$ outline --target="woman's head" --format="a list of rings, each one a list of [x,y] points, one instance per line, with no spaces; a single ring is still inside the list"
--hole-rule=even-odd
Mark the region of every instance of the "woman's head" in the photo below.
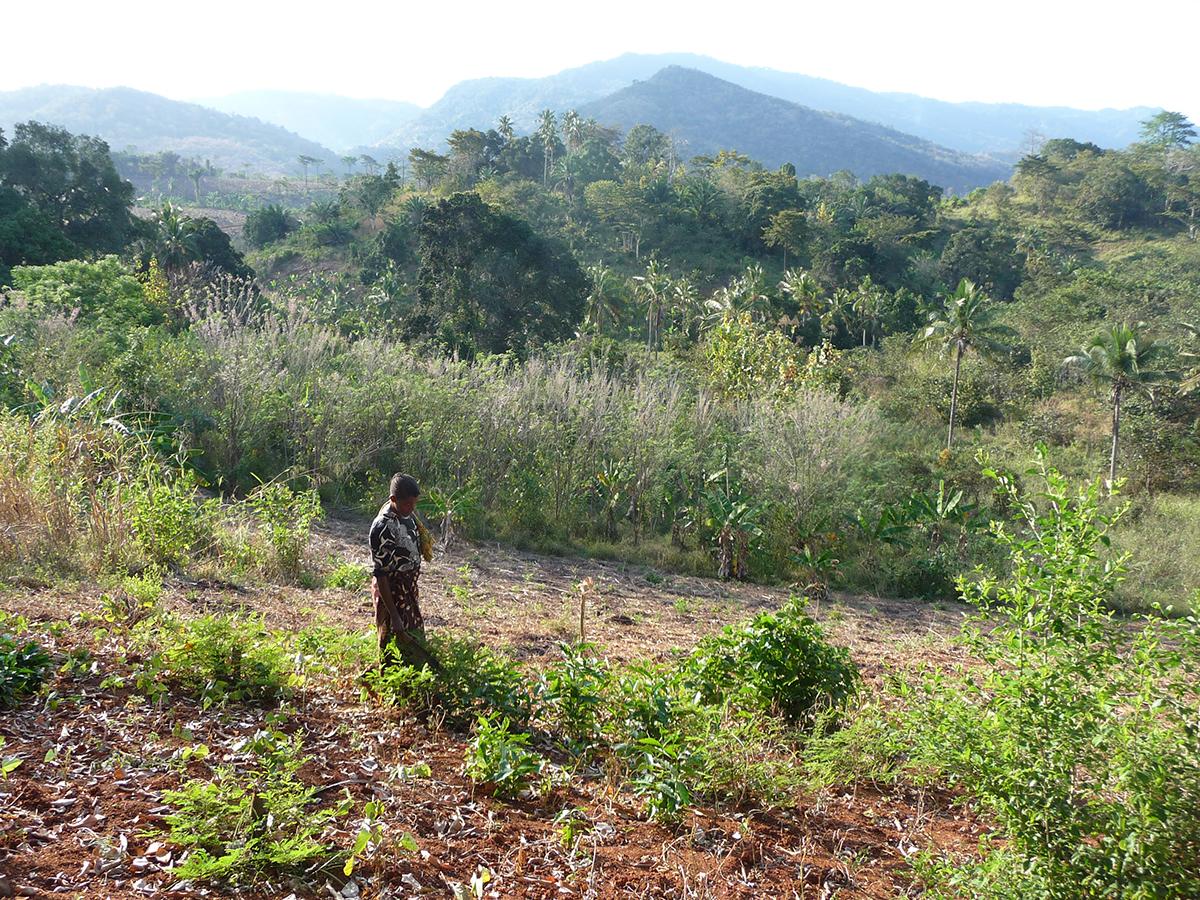
[[[390,484],[390,499],[393,507],[399,515],[410,515],[413,511],[420,493],[418,482],[412,476],[402,473],[397,473],[392,478]]]

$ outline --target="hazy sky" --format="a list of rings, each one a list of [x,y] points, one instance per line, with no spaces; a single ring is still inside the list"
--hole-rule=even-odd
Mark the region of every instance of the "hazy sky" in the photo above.
[[[1197,0],[1143,0],[1114,15],[1098,3],[1057,0],[989,2],[899,0],[765,3],[760,0],[714,5],[611,0],[600,3],[536,2],[483,2],[415,3],[348,0],[316,6],[243,0],[67,2],[60,0],[3,0],[0,12],[0,90],[47,82],[103,86],[126,85],[184,99],[256,88],[281,88],[408,100],[427,106],[458,80],[488,75],[539,76],[625,52],[693,51],[731,62],[805,73],[878,90],[907,91],[948,100],[1007,101],[1088,108],[1160,105],[1200,119],[1200,81],[1189,45],[1200,21]]]

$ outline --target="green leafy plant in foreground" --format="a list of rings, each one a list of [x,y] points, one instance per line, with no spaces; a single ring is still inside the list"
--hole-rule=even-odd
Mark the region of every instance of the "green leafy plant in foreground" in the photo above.
[[[51,661],[49,655],[34,641],[19,642],[9,635],[0,634],[0,708],[14,706],[23,698],[36,691],[43,683]]]
[[[260,618],[232,615],[205,615],[193,618],[159,617],[139,624],[137,639],[150,647],[153,653],[138,677],[141,686],[151,692],[162,691],[164,678],[207,704],[229,700],[260,703],[276,702],[288,691],[291,660],[279,640],[268,631]]]
[[[1153,898],[1200,896],[1200,710],[1195,681],[1200,652],[1200,629],[1196,621],[1144,617],[1118,623],[1107,605],[1125,569],[1125,558],[1110,551],[1108,533],[1123,510],[1106,511],[1100,480],[1076,492],[1041,452],[1038,465],[1026,475],[1037,490],[1028,493],[1012,473],[987,470],[1013,504],[1014,524],[993,529],[1012,560],[1010,574],[959,580],[962,596],[982,611],[967,633],[970,646],[987,665],[962,677],[930,675],[911,707],[910,732],[921,758],[970,791],[995,814],[1007,844],[1008,858],[1021,868],[1026,896]]]
[[[513,797],[530,787],[532,783],[543,771],[544,761],[540,755],[528,748],[530,734],[511,731],[512,723],[505,717],[491,715],[479,717],[476,723],[474,736],[467,749],[465,760],[465,773],[476,783],[489,785],[498,797]]]
[[[328,823],[349,811],[344,804],[337,808],[314,810],[315,789],[304,784],[297,775],[306,760],[299,735],[290,738],[278,732],[259,732],[247,747],[253,758],[250,767],[242,772],[228,766],[216,768],[212,779],[192,779],[178,789],[164,792],[163,798],[174,810],[165,817],[169,841],[190,851],[184,861],[173,870],[176,877],[206,881],[220,881],[238,885],[250,884],[266,876],[298,871],[315,862],[332,859],[336,853],[319,838]]]

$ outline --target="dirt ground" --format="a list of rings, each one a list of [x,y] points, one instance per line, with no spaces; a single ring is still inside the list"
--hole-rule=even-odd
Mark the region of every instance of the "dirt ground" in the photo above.
[[[0,896],[223,896],[221,891],[180,882],[168,872],[179,853],[156,834],[167,811],[161,792],[204,770],[180,754],[202,742],[216,759],[238,763],[241,746],[271,717],[285,732],[301,731],[313,760],[302,773],[309,784],[331,786],[329,802],[347,789],[356,800],[381,799],[386,807],[384,846],[346,879],[339,871],[314,873],[300,881],[259,886],[241,896],[618,898],[623,897],[891,897],[920,895],[907,858],[927,848],[968,852],[978,844],[981,824],[949,798],[926,792],[884,792],[868,786],[796,797],[782,808],[699,807],[674,828],[644,821],[635,800],[597,772],[573,779],[540,796],[506,803],[473,790],[462,769],[467,737],[362,700],[353,684],[310,685],[275,713],[252,707],[209,709],[174,695],[159,705],[103,680],[125,663],[99,649],[89,669],[56,676],[50,695],[0,715],[5,756],[24,760],[0,785]],[[535,666],[556,657],[557,642],[578,638],[580,596],[585,598],[584,635],[614,661],[661,659],[758,610],[777,608],[789,595],[782,589],[667,575],[619,563],[545,557],[492,546],[462,545],[440,555],[421,574],[426,627],[472,633]],[[834,641],[848,646],[869,682],[915,662],[951,663],[958,652],[950,643],[964,610],[915,602],[838,595],[815,613]],[[277,628],[322,623],[366,630],[373,620],[369,591],[174,582],[165,603],[178,610],[245,608],[260,612]],[[65,598],[62,590],[36,589],[0,594],[0,608],[43,623],[100,605],[100,587],[85,587]],[[313,544],[313,559],[366,562],[365,521],[326,522]],[[90,639],[86,629],[72,626],[44,639],[60,659]],[[580,824],[578,839],[564,844],[556,817],[571,808]],[[358,823],[351,818],[328,838],[343,847],[351,844]],[[398,766],[429,765],[430,777],[406,777]],[[399,846],[405,833],[416,839],[417,851]]]

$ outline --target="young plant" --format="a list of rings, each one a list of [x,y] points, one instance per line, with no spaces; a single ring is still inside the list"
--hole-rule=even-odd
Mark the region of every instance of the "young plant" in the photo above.
[[[229,766],[217,768],[212,779],[192,779],[179,789],[165,791],[162,798],[174,811],[165,816],[169,841],[190,851],[184,862],[173,870],[175,877],[207,882],[218,881],[237,886],[252,885],[268,876],[300,872],[315,862],[334,856],[333,849],[319,839],[327,824],[349,810],[345,808],[312,810],[316,790],[304,784],[297,774],[306,762],[299,734],[291,738],[276,732],[261,732],[247,745],[252,758],[249,768],[241,772]]]
[[[276,481],[259,485],[247,498],[247,504],[254,514],[272,553],[275,570],[284,577],[293,580],[299,577],[303,553],[308,543],[313,525],[324,516],[317,491],[295,491],[283,482]]]
[[[488,715],[477,718],[474,736],[467,749],[465,760],[465,772],[475,783],[490,787],[497,797],[512,798],[531,787],[532,783],[543,771],[544,761],[540,755],[528,748],[530,737],[527,733],[513,733],[509,718],[496,715]]]

